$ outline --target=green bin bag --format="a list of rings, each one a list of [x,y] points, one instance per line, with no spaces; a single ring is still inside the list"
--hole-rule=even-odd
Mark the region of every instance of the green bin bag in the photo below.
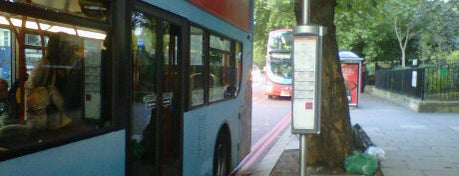
[[[344,162],[344,166],[347,173],[353,174],[372,175],[375,173],[379,166],[378,167],[378,162],[377,157],[369,154],[363,154],[357,151],[354,151],[354,153],[346,158]]]

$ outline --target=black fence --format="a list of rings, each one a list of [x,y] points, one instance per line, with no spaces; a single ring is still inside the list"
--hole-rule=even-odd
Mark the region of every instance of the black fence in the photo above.
[[[423,100],[459,100],[459,65],[446,65],[444,66],[439,66],[420,68],[414,68],[391,70],[378,70],[375,74],[375,88],[386,90],[413,97],[419,98]]]

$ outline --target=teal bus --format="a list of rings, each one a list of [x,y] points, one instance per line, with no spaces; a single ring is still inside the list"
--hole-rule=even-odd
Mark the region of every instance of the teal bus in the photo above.
[[[252,94],[250,73],[252,64],[253,14],[254,1],[250,0],[215,1],[211,0],[63,0],[56,1],[39,0],[1,0],[0,5],[0,77],[8,82],[6,88],[0,79],[0,175],[198,175],[212,175],[225,176],[236,172],[236,168],[250,151],[251,143],[251,100]]]

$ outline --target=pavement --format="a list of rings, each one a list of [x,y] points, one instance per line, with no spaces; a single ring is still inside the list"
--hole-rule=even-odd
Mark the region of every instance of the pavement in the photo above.
[[[375,144],[385,152],[384,158],[381,162],[381,169],[384,176],[459,176],[459,113],[419,113],[399,105],[395,104],[383,99],[362,93],[360,99],[358,107],[350,109],[351,123],[353,125],[357,123],[361,126]],[[292,134],[288,126],[271,149],[250,171],[250,176],[295,176],[299,175],[299,161],[298,157],[299,141],[299,136]]]

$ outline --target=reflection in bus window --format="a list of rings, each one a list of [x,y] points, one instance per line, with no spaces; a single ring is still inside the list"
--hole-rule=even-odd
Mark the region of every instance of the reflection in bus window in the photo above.
[[[157,90],[156,88],[157,84],[156,73],[157,75],[157,42],[156,19],[139,12],[133,12],[131,19],[133,23],[131,30],[132,38],[132,53],[134,66],[133,71],[134,89],[133,93],[134,99],[132,103],[133,111],[133,115],[131,120],[132,138],[133,161],[137,161],[133,163],[140,163],[144,160],[153,161],[155,157],[154,150],[152,150],[150,146],[154,146],[154,139],[147,139],[150,138],[154,138],[154,136],[145,137],[145,132],[150,123],[155,120],[154,108],[156,108]],[[138,168],[137,164],[133,167]]]
[[[205,76],[204,67],[203,43],[203,30],[195,27],[191,27],[190,48],[190,102],[190,106],[200,105],[204,103],[204,80]]]
[[[56,0],[52,1],[46,0],[47,1],[39,0],[31,0],[32,3],[41,6],[43,6],[55,9],[78,16],[87,17],[94,19],[101,20],[106,20],[108,12],[111,5],[111,0],[77,0],[79,1],[73,0]]]
[[[178,175],[176,171],[179,166],[178,162],[179,140],[177,136],[181,135],[180,130],[180,105],[179,100],[181,89],[179,62],[183,58],[179,52],[181,49],[179,43],[183,40],[182,35],[179,30],[181,27],[158,18],[147,13],[133,12],[131,19],[133,24],[131,30],[132,42],[132,60],[134,64],[133,73],[134,85],[134,89],[133,93],[134,99],[132,103],[133,113],[131,120],[131,128],[132,164],[132,175],[160,175],[161,169],[168,168],[163,171],[164,175]],[[158,152],[158,146],[165,147]]]
[[[209,84],[209,102],[221,100],[230,97],[225,97],[225,95],[227,88],[234,89],[233,78],[232,66],[231,59],[231,41],[223,38],[212,35],[210,35],[210,40],[209,63],[209,73],[210,77]],[[232,93],[235,90],[231,90]]]
[[[235,95],[237,95],[239,93],[240,85],[241,87],[242,73],[242,47],[241,43],[237,42],[236,43],[235,51],[236,67],[236,79],[235,83],[236,89]]]
[[[242,76],[242,47],[240,43],[206,32],[202,29],[195,27],[191,27],[190,48],[190,64],[189,97],[190,107],[232,98],[236,96],[241,85],[240,81]]]
[[[211,51],[209,55],[210,59],[209,64],[210,71],[209,72],[210,76],[209,85],[209,100],[210,102],[219,100],[224,99],[225,83],[225,79],[223,71],[224,71],[224,66],[225,62],[229,56],[229,55],[224,54]]]
[[[222,50],[225,51],[230,51],[230,47],[231,43],[230,41],[219,37],[214,35],[210,35],[210,47],[216,49]]]
[[[134,60],[134,88],[139,94],[134,98],[141,98],[145,94],[150,94],[147,92],[152,92],[155,88],[155,77],[153,76],[156,72],[156,54],[155,56],[156,48],[156,32],[154,29],[155,21],[144,17],[143,13],[135,13],[132,18],[137,22],[133,28],[133,33],[135,37],[133,37],[133,41],[136,45],[135,44],[133,48]],[[151,28],[146,26],[151,25]]]

